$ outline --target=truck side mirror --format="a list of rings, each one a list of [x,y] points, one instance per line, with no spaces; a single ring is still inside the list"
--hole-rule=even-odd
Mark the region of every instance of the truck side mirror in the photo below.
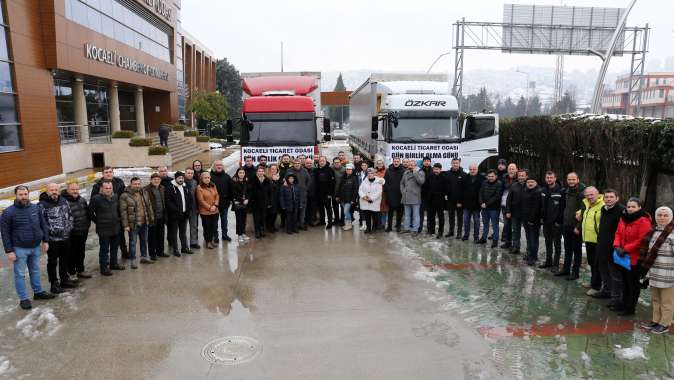
[[[397,113],[393,113],[389,114],[389,123],[395,128],[399,127],[398,126],[398,118]]]
[[[323,133],[328,134],[332,133],[331,132],[331,122],[329,118],[323,118]]]
[[[229,118],[226,122],[226,139],[228,143],[232,143],[233,141],[233,121],[230,119]]]

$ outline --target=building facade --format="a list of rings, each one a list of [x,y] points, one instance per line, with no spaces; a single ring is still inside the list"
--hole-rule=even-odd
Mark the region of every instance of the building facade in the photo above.
[[[643,79],[641,93],[641,109],[638,116],[636,113],[636,105],[634,101],[630,102],[628,99],[629,95],[629,76],[620,77],[616,81],[615,88],[605,90],[602,99],[602,110],[604,113],[660,118],[670,118],[674,117],[674,73],[666,72],[653,72],[644,74]]]
[[[215,91],[215,60],[212,53],[182,29],[180,21],[181,2],[175,0],[0,0],[1,13],[0,60],[0,171],[0,188],[94,166],[93,158],[100,144],[109,144],[114,131],[129,130],[142,137],[157,130],[161,123],[189,122],[190,116],[184,110],[195,90]]]

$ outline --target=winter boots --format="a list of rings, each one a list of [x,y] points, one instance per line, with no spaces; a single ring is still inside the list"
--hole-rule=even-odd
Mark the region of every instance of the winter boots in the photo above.
[[[343,230],[346,231],[352,230],[352,222],[350,221],[345,221],[345,223],[343,227]]]

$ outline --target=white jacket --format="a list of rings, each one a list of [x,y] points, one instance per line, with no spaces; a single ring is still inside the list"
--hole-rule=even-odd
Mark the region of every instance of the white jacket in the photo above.
[[[359,191],[360,209],[363,210],[379,212],[382,198],[383,190],[384,179],[378,177],[372,182],[370,182],[369,179],[365,178],[359,187]],[[367,195],[373,202],[371,203],[366,201],[362,198]]]

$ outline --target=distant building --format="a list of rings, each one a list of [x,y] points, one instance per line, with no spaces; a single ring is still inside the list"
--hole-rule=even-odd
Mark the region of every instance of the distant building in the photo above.
[[[0,141],[0,188],[43,178],[52,177],[94,166],[94,157],[111,144],[111,134],[117,131],[131,131],[142,137],[158,130],[160,123],[191,122],[191,116],[184,110],[196,90],[215,91],[215,60],[212,53],[181,28],[180,17],[181,0],[58,0],[46,1],[24,0],[0,0]]]
[[[601,104],[602,112],[610,114],[619,114],[637,116],[664,118],[669,118],[674,117],[674,72],[652,72],[644,75],[641,92],[641,109],[638,115],[636,115],[636,105],[634,102],[628,106],[629,86],[629,76],[622,76],[616,80],[615,89],[605,89]]]

